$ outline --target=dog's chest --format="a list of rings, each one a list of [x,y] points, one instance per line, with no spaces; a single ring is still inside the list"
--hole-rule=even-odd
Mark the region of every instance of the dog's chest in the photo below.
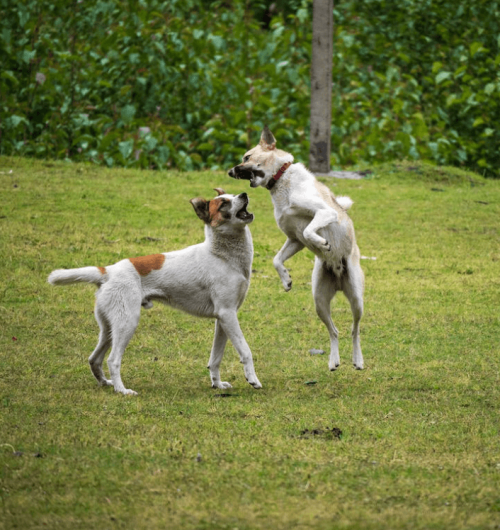
[[[292,207],[291,186],[281,186],[272,196],[275,217],[278,227],[289,237],[295,239],[300,239],[303,231],[309,223],[311,219],[311,216],[302,216],[300,211]]]
[[[281,186],[272,193],[272,198],[274,210],[275,218],[279,227],[283,230],[281,224],[281,220],[286,216],[286,212],[290,209],[291,199],[291,190],[289,182],[284,182]]]

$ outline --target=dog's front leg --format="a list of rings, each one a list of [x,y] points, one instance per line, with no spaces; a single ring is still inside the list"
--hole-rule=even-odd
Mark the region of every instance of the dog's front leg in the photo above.
[[[208,366],[212,383],[212,388],[227,389],[233,386],[228,382],[222,382],[220,378],[220,372],[219,370],[227,341],[227,336],[218,319],[215,321],[215,331],[213,344]]]
[[[317,234],[317,231],[333,223],[338,223],[338,215],[336,211],[332,209],[328,209],[324,208],[317,211],[312,220],[306,228],[303,233],[305,240],[313,245],[323,251],[330,251],[331,247],[327,240]]]
[[[303,249],[304,245],[299,241],[288,238],[283,246],[273,260],[273,264],[281,279],[284,289],[288,292],[292,286],[292,280],[288,271],[284,265],[284,262]]]
[[[252,353],[244,337],[240,327],[236,312],[234,311],[226,310],[219,313],[218,319],[226,335],[230,340],[240,356],[240,362],[243,364],[245,376],[249,384],[253,386],[256,390],[262,388],[262,385],[256,375],[254,367]]]

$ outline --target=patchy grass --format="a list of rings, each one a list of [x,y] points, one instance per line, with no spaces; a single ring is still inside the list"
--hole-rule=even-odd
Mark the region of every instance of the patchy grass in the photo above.
[[[295,288],[285,294],[271,261],[285,239],[275,224],[268,192],[228,178],[222,173],[141,172],[0,157],[0,326],[0,529],[54,528],[313,529],[492,528],[500,526],[499,353],[500,183],[454,169],[411,163],[386,164],[364,181],[327,181],[336,193],[350,195],[356,203],[351,210],[362,255],[372,258],[362,262],[366,277],[366,310],[361,329],[366,370],[353,371],[350,361],[350,310],[342,294],[334,302],[332,314],[341,335],[341,368],[335,373],[328,372],[326,355],[309,355],[310,348],[328,349],[328,334],[315,315],[310,288],[313,255],[305,250],[289,261]],[[123,359],[122,377],[140,395],[126,398],[96,384],[85,361],[97,342],[92,286],[51,287],[45,279],[54,268],[109,264],[126,257],[177,249],[203,240],[203,228],[188,201],[195,196],[211,197],[217,185],[232,193],[248,191],[256,218],[251,226],[255,247],[254,272],[250,292],[240,312],[240,322],[254,355],[256,370],[265,389],[256,391],[246,384],[236,353],[229,346],[222,367],[223,378],[235,386],[227,398],[211,388],[206,368],[214,325],[158,305],[143,314],[141,324]]]

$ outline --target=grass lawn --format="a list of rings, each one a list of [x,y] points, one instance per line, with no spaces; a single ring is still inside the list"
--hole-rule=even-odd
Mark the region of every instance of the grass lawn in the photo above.
[[[218,173],[145,172],[0,157],[0,529],[129,529],[481,529],[500,527],[500,347],[500,183],[455,169],[405,163],[385,164],[363,181],[328,180],[333,191],[356,201],[351,211],[362,256],[366,279],[365,312],[361,328],[366,370],[357,372],[351,367],[350,309],[341,293],[332,304],[332,316],[340,332],[341,368],[330,374],[326,355],[310,355],[310,348],[328,349],[328,334],[314,312],[310,281],[314,255],[304,250],[289,261],[294,289],[285,294],[271,260],[286,239],[275,224],[269,193]],[[126,386],[140,392],[138,397],[116,395],[111,388],[98,388],[86,362],[97,341],[98,328],[93,316],[94,286],[51,287],[45,280],[52,269],[111,264],[123,258],[177,249],[203,240],[203,226],[188,201],[195,196],[214,197],[213,187],[222,187],[231,193],[249,192],[255,253],[251,288],[239,315],[263,389],[256,391],[246,383],[235,351],[228,345],[220,374],[234,385],[226,398],[210,387],[207,364],[213,336],[213,324],[158,305],[142,314],[141,323],[123,358],[122,375]]]

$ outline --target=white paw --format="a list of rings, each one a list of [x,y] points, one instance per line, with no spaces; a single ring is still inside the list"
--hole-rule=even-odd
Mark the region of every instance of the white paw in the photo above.
[[[287,292],[291,290],[292,286],[292,281],[291,277],[286,270],[285,274],[281,275],[280,276],[281,281],[285,291]]]
[[[131,389],[124,389],[122,390],[116,390],[116,392],[121,393],[124,395],[137,395],[139,394]]]
[[[327,240],[323,239],[319,242],[318,246],[320,250],[328,252],[331,250],[331,246],[328,242]]]
[[[212,384],[212,388],[223,389],[228,389],[232,388],[232,385],[228,382],[224,382],[220,381],[222,382],[214,383]]]
[[[262,385],[259,380],[256,377],[247,381],[255,389],[261,389],[262,387]]]
[[[113,386],[113,384],[111,380],[107,379],[103,379],[98,383],[102,386]]]
[[[331,371],[335,371],[340,365],[340,357],[338,351],[333,351],[335,352],[331,352],[329,359],[329,370]]]
[[[362,356],[353,356],[353,363],[354,367],[358,370],[360,370],[364,369],[364,361]]]

